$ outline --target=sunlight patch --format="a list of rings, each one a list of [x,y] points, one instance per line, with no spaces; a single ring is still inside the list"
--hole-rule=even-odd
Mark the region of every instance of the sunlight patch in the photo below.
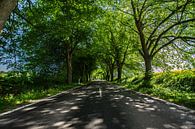
[[[152,103],[155,101],[153,100],[148,98],[144,98],[147,102]]]
[[[58,122],[52,125],[55,126],[61,126],[65,124],[65,122],[63,121],[59,121],[61,122]]]
[[[176,110],[176,108],[174,107],[170,107],[171,110]]]
[[[50,112],[50,110],[46,110],[48,109],[41,111],[41,113],[46,113]]]
[[[103,119],[99,118],[96,118],[92,120],[91,121],[87,126],[86,124],[85,129],[102,129],[102,126],[99,125],[103,123]]]
[[[78,110],[80,108],[78,106],[75,106],[71,107],[71,110]]]
[[[81,101],[82,99],[81,98],[77,98],[76,101]]]
[[[177,128],[172,125],[168,124],[165,124],[163,125],[164,127],[170,129],[168,128],[175,129]]]
[[[63,110],[65,111],[60,111],[60,113],[66,113],[71,111],[69,110]]]
[[[47,114],[55,114],[57,112],[51,111]]]
[[[47,127],[43,126],[33,126],[31,127],[27,128],[29,129],[45,129]]]
[[[147,110],[151,111],[155,111],[155,108],[151,108],[153,107],[149,108],[144,108]]]
[[[29,111],[35,109],[37,107],[26,107],[28,108],[24,108],[23,111]]]
[[[67,129],[73,129],[68,127],[72,126],[73,125],[69,123],[66,124],[61,127]]]

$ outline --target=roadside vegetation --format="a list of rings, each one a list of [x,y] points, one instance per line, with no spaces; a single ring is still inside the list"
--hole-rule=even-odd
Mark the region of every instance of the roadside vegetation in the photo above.
[[[35,102],[39,99],[43,99],[43,98],[55,95],[63,91],[64,91],[77,87],[82,85],[80,84],[69,84],[57,83],[59,84],[51,83],[51,81],[49,85],[45,83],[41,85],[33,81],[33,78],[28,75],[29,76],[21,75],[23,74],[18,75],[18,74],[11,72],[7,72],[9,73],[1,73],[0,76],[0,83],[1,81],[0,90],[0,112],[8,111],[9,110],[17,107],[20,106],[34,102]]]
[[[151,81],[151,87],[149,88],[143,87],[143,77],[139,76],[134,77],[128,80],[127,82],[123,83],[123,86],[129,89],[134,90],[139,92],[157,97],[168,101],[194,109],[195,109],[195,70],[182,70],[180,71],[165,72],[159,73],[155,73]]]

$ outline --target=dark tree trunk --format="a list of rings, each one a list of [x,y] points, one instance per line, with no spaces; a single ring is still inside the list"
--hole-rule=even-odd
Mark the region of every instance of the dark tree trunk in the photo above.
[[[115,63],[113,62],[114,63],[111,62],[109,66],[109,71],[110,77],[110,81],[113,81],[114,79],[114,71]]]
[[[82,78],[82,82],[85,82],[86,81],[85,77],[86,67],[85,69],[85,64],[83,64],[83,65]]]
[[[0,32],[2,30],[5,23],[12,11],[15,7],[16,7],[17,3],[18,0],[0,0]]]
[[[106,74],[106,80],[109,81],[110,79],[109,71],[107,69]]]
[[[152,57],[150,56],[146,56],[144,57],[145,67],[145,71],[144,84],[145,86],[149,86],[150,85],[150,81],[152,76]]]
[[[88,82],[89,81],[88,74],[86,74],[86,82]]]
[[[88,81],[91,81],[91,75],[92,74],[88,73]]]
[[[72,83],[72,53],[71,48],[68,48],[67,51],[67,82],[68,84]]]
[[[113,66],[110,70],[110,80],[113,81],[114,77],[114,70]]]
[[[117,77],[118,82],[121,82],[122,70],[122,65],[118,64],[117,67],[118,76]]]

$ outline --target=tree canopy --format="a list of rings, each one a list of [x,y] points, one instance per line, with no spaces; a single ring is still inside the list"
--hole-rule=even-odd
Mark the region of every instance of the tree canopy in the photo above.
[[[96,78],[94,73],[101,74],[103,78],[111,81],[115,80],[120,81],[127,76],[131,76],[139,73],[145,73],[145,81],[148,82],[152,76],[153,71],[157,69],[169,69],[180,68],[184,69],[194,68],[195,46],[195,4],[193,0],[172,0],[168,1],[146,0],[139,0],[111,1],[103,0],[99,1],[83,0],[49,0],[51,1],[41,0],[36,1],[30,0],[18,1],[17,7],[14,2],[5,9],[4,3],[0,3],[0,12],[5,13],[0,15],[0,24],[3,25],[5,20],[7,21],[0,36],[0,60],[2,64],[6,64],[15,71],[26,71],[46,81],[49,77],[59,81],[69,83],[81,81],[88,81],[92,78]],[[9,18],[8,17],[11,10],[13,10]],[[104,72],[98,73],[102,70]]]

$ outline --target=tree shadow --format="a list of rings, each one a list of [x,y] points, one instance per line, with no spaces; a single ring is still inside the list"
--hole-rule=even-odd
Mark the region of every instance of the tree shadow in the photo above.
[[[73,91],[67,94],[61,94],[37,104],[32,105],[19,110],[19,111],[4,115],[0,117],[0,128],[3,129],[146,129],[153,128],[151,129],[161,128],[170,129],[187,128],[191,129],[195,127],[195,112],[191,112],[191,110],[181,109],[183,108],[165,102],[159,101],[143,95],[140,95],[134,92],[114,86],[111,84],[96,82],[97,83],[92,83],[88,86]],[[100,90],[102,90],[102,95],[100,95]]]

